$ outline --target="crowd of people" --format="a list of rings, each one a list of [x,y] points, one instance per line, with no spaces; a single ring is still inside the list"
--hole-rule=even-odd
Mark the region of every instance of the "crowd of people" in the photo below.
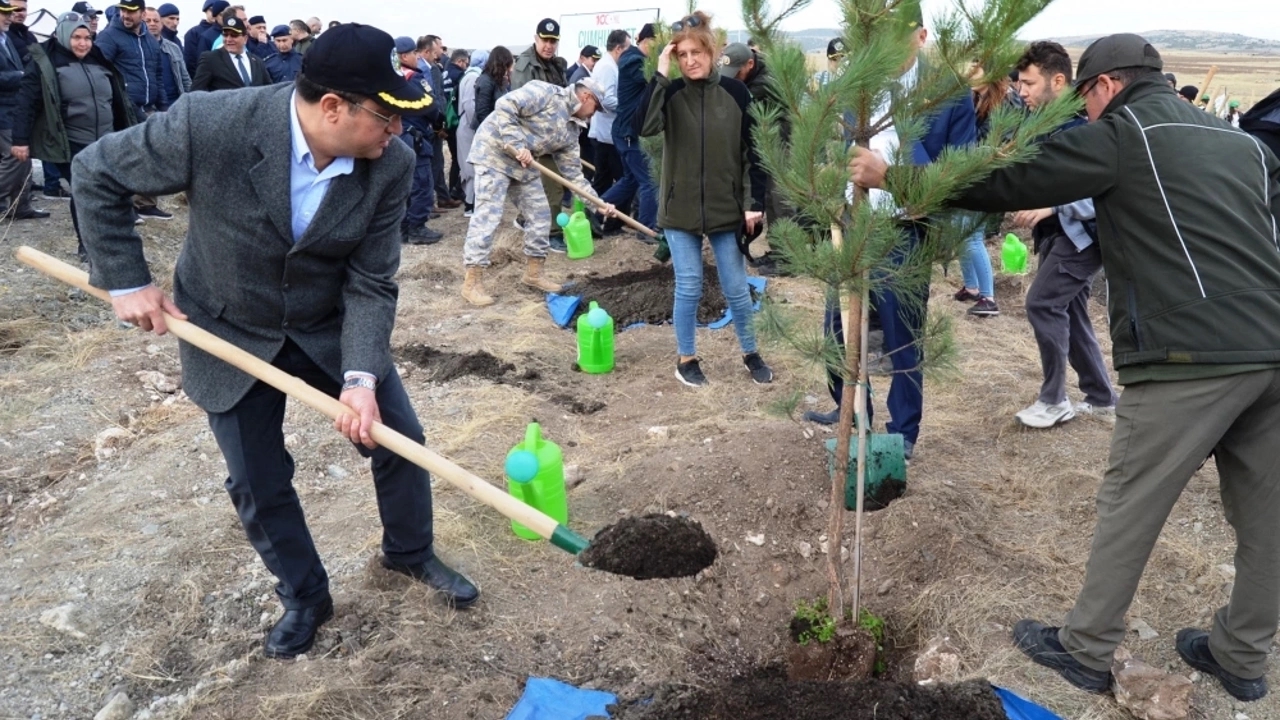
[[[746,271],[779,272],[770,258],[749,260],[748,245],[770,221],[794,212],[777,194],[754,149],[752,104],[778,102],[765,55],[749,44],[721,44],[709,16],[697,11],[669,24],[670,40],[659,48],[655,25],[609,34],[604,48],[583,47],[572,67],[559,55],[560,24],[550,17],[537,22],[528,49],[448,50],[439,36],[397,37],[364,25],[295,20],[275,27],[224,0],[207,0],[202,20],[180,37],[177,8],[123,0],[109,10],[106,28],[86,1],[59,16],[54,36],[39,42],[22,24],[21,0],[0,0],[0,190],[14,219],[46,217],[30,204],[31,160],[72,183],[72,214],[94,285],[110,290],[117,317],[148,331],[165,332],[165,313],[185,318],[337,397],[349,410],[334,426],[370,457],[384,531],[382,564],[440,591],[455,608],[477,603],[479,588],[435,555],[428,474],[373,443],[369,428],[379,420],[421,443],[423,432],[392,364],[390,346],[401,245],[441,242],[430,221],[458,208],[471,219],[462,248],[464,300],[478,307],[495,303],[483,280],[507,199],[519,210],[526,260],[522,283],[548,293],[562,288],[545,274],[548,254],[566,249],[551,217],[576,194],[596,206],[589,216],[596,235],[617,234],[619,208],[650,230],[634,237],[667,246],[674,273],[674,377],[691,387],[708,384],[695,350],[695,316],[702,289],[703,243],[709,242],[748,376],[758,385],[773,381],[753,332]],[[1187,628],[1176,636],[1180,656],[1243,701],[1266,695],[1265,663],[1280,615],[1279,473],[1270,433],[1280,415],[1280,326],[1266,319],[1280,314],[1280,161],[1254,138],[1176,92],[1156,49],[1136,35],[1112,35],[1095,42],[1074,65],[1056,42],[1030,43],[1010,78],[983,78],[927,118],[910,154],[916,165],[890,166],[901,138],[889,127],[850,152],[849,181],[890,204],[893,173],[911,173],[983,138],[994,109],[1007,102],[1033,113],[1067,92],[1083,97],[1086,112],[1044,138],[1033,160],[999,169],[952,201],[956,212],[1009,212],[1033,234],[1040,263],[1026,301],[1044,375],[1037,401],[1016,416],[1029,427],[1050,428],[1082,412],[1115,417],[1112,457],[1099,496],[1099,520],[1084,589],[1061,627],[1024,619],[1014,627],[1016,646],[1082,689],[1105,692],[1113,653],[1125,636],[1124,616],[1161,527],[1189,477],[1212,455],[1217,460],[1225,509],[1237,535],[1235,591],[1209,631]],[[304,654],[333,611],[327,578],[292,488],[293,462],[283,443],[284,394],[183,343],[184,390],[205,411],[228,466],[227,487],[253,546],[276,577],[284,612],[263,643],[271,658]],[[901,434],[911,460],[925,420],[921,351],[928,306],[891,284],[871,297],[892,369],[886,429]],[[187,192],[191,221],[170,298],[152,282],[135,224],[166,216],[153,198]],[[974,302],[972,315],[997,314],[983,232],[976,230],[963,255],[964,283],[955,298]],[[1106,270],[1114,361],[1124,392],[1115,393],[1087,311],[1092,280]],[[895,10],[911,42],[897,83],[908,91],[918,83],[928,32],[918,8]],[[900,260],[928,234],[927,218],[900,221]],[[845,71],[845,44],[832,40],[817,86]],[[661,135],[663,148],[655,179],[639,142]],[[825,328],[843,345],[839,309],[830,305]],[[1068,399],[1066,367],[1076,369],[1083,401]],[[839,410],[806,418],[832,424]],[[553,168],[576,189],[550,180]]]

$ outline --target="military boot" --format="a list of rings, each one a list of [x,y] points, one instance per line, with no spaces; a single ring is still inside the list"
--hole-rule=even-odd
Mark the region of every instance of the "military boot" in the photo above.
[[[482,276],[483,268],[477,266],[466,268],[464,282],[461,294],[470,304],[477,306],[487,306],[495,303],[494,298],[486,293],[482,284]]]
[[[545,258],[535,257],[528,257],[525,271],[521,281],[526,285],[550,293],[559,293],[563,290],[562,286],[546,279],[542,274]]]

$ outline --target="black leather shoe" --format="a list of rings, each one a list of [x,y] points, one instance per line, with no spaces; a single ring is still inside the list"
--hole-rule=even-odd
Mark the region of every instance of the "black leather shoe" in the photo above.
[[[1261,699],[1269,692],[1265,676],[1254,679],[1245,679],[1231,673],[1221,666],[1211,653],[1208,640],[1208,633],[1195,628],[1186,628],[1177,632],[1175,644],[1177,651],[1187,664],[1199,671],[1215,676],[1230,695],[1238,700],[1248,702]]]
[[[425,226],[411,229],[405,236],[404,242],[408,244],[417,245],[430,245],[438,242],[444,237],[442,233],[433,230]]]
[[[26,211],[18,212],[13,215],[14,220],[42,219],[49,218],[50,214],[49,212],[32,208]]]
[[[828,426],[836,424],[839,420],[839,406],[836,409],[827,413],[821,413],[814,411],[806,411],[803,416],[804,420]]]
[[[263,650],[265,657],[279,659],[291,659],[306,652],[312,647],[317,632],[321,625],[333,617],[333,604],[331,598],[326,598],[323,602],[315,606],[296,610],[286,610],[267,635]]]
[[[1024,619],[1016,624],[1013,631],[1013,639],[1017,648],[1035,662],[1054,670],[1073,686],[1091,693],[1100,694],[1109,691],[1112,678],[1110,671],[1100,671],[1089,668],[1078,661],[1062,646],[1058,638],[1059,628],[1047,626],[1034,620]]]
[[[478,601],[480,594],[479,589],[465,576],[450,568],[435,556],[424,562],[411,565],[404,565],[392,562],[384,556],[381,561],[384,568],[406,575],[425,584],[444,595],[447,603],[455,609],[464,609],[473,605]]]

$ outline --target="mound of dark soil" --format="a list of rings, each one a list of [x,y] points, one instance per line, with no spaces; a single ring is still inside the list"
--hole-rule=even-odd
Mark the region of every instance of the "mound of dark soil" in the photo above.
[[[565,291],[582,297],[582,302],[569,327],[575,327],[577,316],[587,311],[590,301],[595,301],[614,318],[615,328],[620,329],[637,323],[660,324],[671,322],[673,315],[675,282],[673,270],[667,266],[656,266],[650,269],[626,272],[604,277],[590,277],[577,281]],[[716,267],[704,265],[702,295],[697,315],[697,322],[704,325],[713,322],[724,316],[727,305],[722,293]]]
[[[691,576],[714,563],[718,553],[716,545],[700,524],[687,518],[656,514],[637,517],[630,517],[603,529],[594,537],[587,549],[578,556],[582,565],[612,573],[632,577],[639,580]]]
[[[986,681],[972,681],[958,684],[923,687],[913,684],[874,680],[859,682],[790,682],[774,674],[732,680],[721,686],[707,688],[681,687],[665,688],[653,696],[620,707],[614,716],[620,720],[676,720],[684,718],[702,720],[844,720],[859,719],[894,720],[1008,720],[1001,703]]]
[[[588,415],[596,413],[606,407],[605,403],[597,400],[579,398],[563,390],[561,384],[530,367],[518,368],[515,364],[504,361],[483,350],[466,353],[458,353],[438,349],[422,344],[410,344],[395,348],[393,354],[396,358],[414,363],[422,368],[429,382],[445,383],[466,376],[471,376],[496,383],[514,386],[543,397],[575,414]]]

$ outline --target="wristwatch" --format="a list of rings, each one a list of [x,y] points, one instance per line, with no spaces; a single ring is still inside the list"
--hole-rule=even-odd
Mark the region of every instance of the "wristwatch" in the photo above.
[[[346,379],[342,386],[342,390],[345,391],[357,388],[364,388],[372,391],[376,389],[377,382],[371,378],[363,376],[353,376]]]

